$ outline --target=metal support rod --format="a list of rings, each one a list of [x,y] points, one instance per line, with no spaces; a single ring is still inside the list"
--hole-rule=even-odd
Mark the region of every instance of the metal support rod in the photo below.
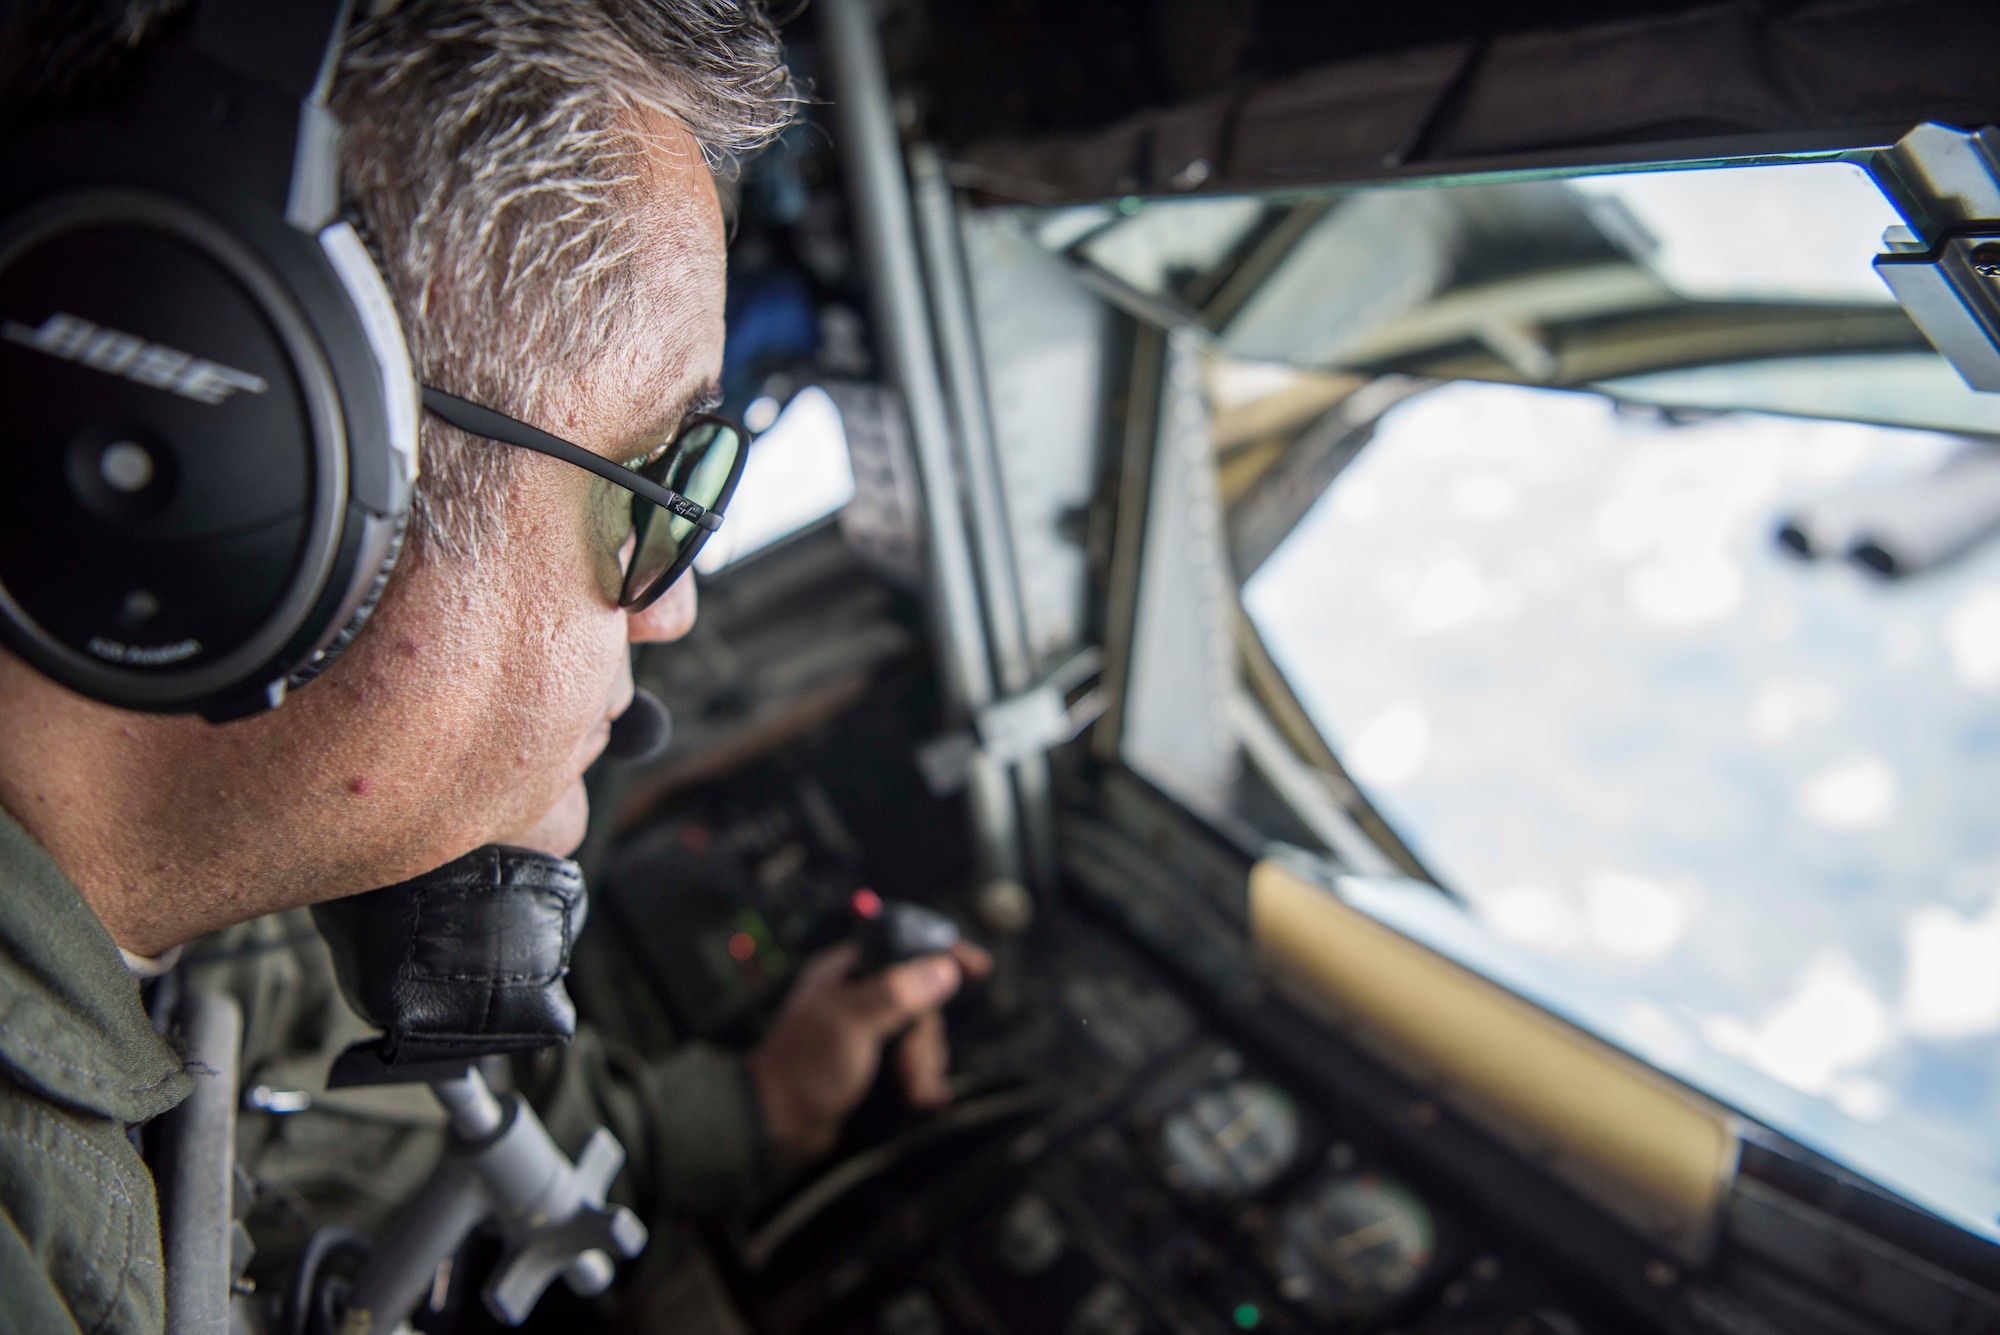
[[[950,705],[962,714],[992,702],[994,686],[977,580],[954,468],[951,424],[935,351],[895,113],[869,0],[825,0],[820,11],[841,134],[879,337],[907,410],[923,488],[935,636]],[[1015,803],[1006,775],[990,764],[977,763],[969,790],[983,875],[1018,878],[1020,861]]]
[[[466,1154],[448,1152],[413,1199],[407,1203],[357,1279],[348,1299],[346,1327],[377,1331],[396,1331],[430,1293],[441,1264],[454,1256],[474,1229],[494,1211],[494,1205],[481,1180],[477,1164]]]
[[[1013,696],[1032,684],[1034,668],[1028,646],[1009,523],[975,332],[953,193],[934,147],[919,143],[909,156],[912,196],[942,366],[955,426],[971,523],[972,548],[985,598],[986,625],[1001,693]]]
[[[453,1129],[459,1137],[470,1142],[481,1141],[500,1129],[505,1120],[505,1108],[491,1090],[477,1068],[473,1066],[462,1076],[455,1079],[432,1081],[433,1094],[448,1111]]]
[[[1047,903],[1055,895],[1059,877],[1059,860],[1050,768],[1047,754],[1038,754],[1020,761],[1014,768],[1015,793],[1019,808],[1028,880]]]
[[[910,152],[910,173],[918,236],[928,277],[939,352],[955,424],[988,636],[1001,695],[1014,696],[1035,684],[1036,668],[1026,628],[1012,533],[977,337],[954,193],[935,149],[921,143]],[[1018,761],[1014,775],[1030,880],[1045,897],[1053,893],[1057,873],[1053,815],[1047,759],[1039,754]]]
[[[170,1335],[225,1335],[230,1327],[237,1078],[243,1025],[240,1007],[233,997],[191,989],[180,1004],[179,1019],[187,1045],[187,1069],[194,1078],[193,1092],[162,1121],[162,1230],[165,1267],[166,1329]]]
[[[1166,336],[1160,329],[1141,323],[1135,329],[1125,435],[1121,449],[1121,465],[1105,624],[1106,662],[1103,676],[1110,703],[1092,735],[1092,748],[1099,759],[1112,760],[1119,758],[1131,673],[1131,650],[1137,617],[1139,580],[1158,415],[1164,382]]]

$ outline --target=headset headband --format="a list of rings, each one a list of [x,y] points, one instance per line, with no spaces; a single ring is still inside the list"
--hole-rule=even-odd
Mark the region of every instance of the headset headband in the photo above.
[[[295,155],[286,214],[292,225],[315,231],[330,222],[339,209],[337,148],[339,127],[326,110],[352,8],[349,0],[200,0],[194,14],[192,42],[199,53],[240,77],[276,87],[300,108],[298,149]]]

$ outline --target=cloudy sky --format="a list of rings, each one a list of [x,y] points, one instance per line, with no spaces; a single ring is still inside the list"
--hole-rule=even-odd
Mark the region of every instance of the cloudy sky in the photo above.
[[[1675,427],[1586,394],[1460,383],[1405,403],[1244,591],[1246,607],[1316,720],[1369,794],[1492,934],[1597,1027],[1736,1103],[1989,1234],[2000,1234],[2000,541],[1900,584],[1781,554],[1771,534],[1787,513],[1873,494],[1935,469],[1961,445],[1929,433],[1741,414]]]

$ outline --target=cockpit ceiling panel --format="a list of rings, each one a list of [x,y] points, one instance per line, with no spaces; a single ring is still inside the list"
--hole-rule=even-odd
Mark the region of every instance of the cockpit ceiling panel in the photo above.
[[[1002,199],[1045,204],[1148,194],[1285,191],[1337,180],[1424,173],[1426,163],[1473,167],[1511,157],[1575,150],[1580,161],[1644,160],[1646,145],[1747,136],[1791,136],[1797,148],[1834,149],[1889,142],[1921,120],[1975,127],[2000,120],[1999,6],[1961,1],[1915,5],[1899,1],[1805,6],[1781,17],[1749,0],[1693,14],[1510,36],[1342,63],[1136,115],[1101,130],[1031,141],[973,144],[955,155],[958,182]]]

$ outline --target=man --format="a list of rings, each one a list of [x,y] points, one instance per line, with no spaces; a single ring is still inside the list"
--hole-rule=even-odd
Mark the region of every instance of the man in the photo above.
[[[426,419],[420,487],[408,546],[367,629],[331,669],[275,711],[228,725],[118,711],[71,694],[0,652],[0,1309],[17,1329],[147,1331],[161,1326],[163,1284],[154,1187],[126,1132],[184,1099],[190,1080],[146,1019],[135,974],[157,973],[184,942],[240,924],[404,880],[491,842],[568,852],[587,818],[580,778],[630,697],[629,646],[684,634],[696,610],[686,581],[641,613],[620,608],[621,554],[630,541],[602,482],[560,461],[475,439]],[[722,347],[724,229],[710,170],[782,128],[795,98],[771,27],[734,0],[374,0],[354,25],[336,85],[345,196],[394,294],[419,379],[622,461],[637,457],[714,398]],[[879,1039],[938,1006],[960,981],[954,961],[919,961],[866,983],[845,982],[842,960],[822,961],[746,1073],[773,1146],[798,1157],[822,1150],[873,1071]],[[13,6],[0,45],[9,123],[113,86],[186,19],[184,0],[88,5],[50,0]],[[906,1064],[919,1097],[939,1098],[942,1046],[927,1021]]]

